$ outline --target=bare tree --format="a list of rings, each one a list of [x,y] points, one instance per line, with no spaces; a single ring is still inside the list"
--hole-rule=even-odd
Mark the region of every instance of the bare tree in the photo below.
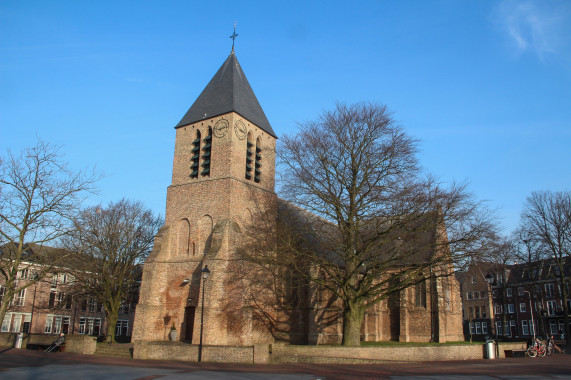
[[[317,269],[310,271],[298,268],[299,273],[308,273],[309,280],[332,293],[343,304],[343,345],[356,346],[360,344],[360,330],[365,310],[393,294],[416,284],[424,284],[427,279],[452,275],[456,265],[464,264],[466,258],[478,252],[494,229],[490,214],[467,193],[465,185],[453,185],[447,190],[431,177],[422,177],[417,158],[417,141],[409,137],[394,121],[385,106],[366,103],[352,105],[338,104],[334,111],[324,112],[317,121],[302,122],[298,135],[282,137],[278,152],[281,177],[281,193],[288,200],[308,211],[306,221],[299,224],[298,235],[312,244],[305,244],[302,249],[292,249],[297,258],[290,261],[293,266],[309,262]]]
[[[15,295],[39,281],[69,254],[45,246],[56,245],[62,237],[70,233],[73,229],[72,219],[76,214],[84,197],[94,190],[94,184],[100,177],[95,174],[87,174],[81,171],[75,172],[69,169],[59,153],[59,148],[39,140],[36,146],[26,149],[18,156],[9,152],[5,158],[0,160],[0,273],[5,283],[5,293],[0,306],[0,321],[3,320],[10,303]],[[19,280],[28,277],[23,281]]]
[[[488,262],[486,266],[487,275],[493,275],[492,287],[494,291],[492,296],[496,303],[501,305],[502,309],[502,325],[503,331],[496,331],[496,335],[512,335],[505,332],[510,328],[508,322],[508,303],[507,290],[508,284],[512,278],[510,278],[513,264],[517,261],[518,258],[514,243],[510,238],[498,236],[489,243],[487,254]]]
[[[137,265],[142,264],[152,249],[154,237],[163,223],[162,217],[152,215],[152,211],[145,209],[142,203],[123,199],[116,203],[111,203],[106,208],[102,206],[91,207],[83,210],[75,221],[75,231],[65,240],[66,248],[85,257],[77,261],[73,272],[76,287],[75,294],[91,297],[104,306],[107,319],[107,340],[114,340],[114,331],[121,305],[130,295],[138,274]]]
[[[529,236],[528,242],[532,241],[537,244],[536,251],[540,259],[555,265],[556,270],[551,272],[555,280],[559,285],[562,293],[565,328],[565,332],[568,342],[571,333],[569,323],[569,290],[570,282],[568,268],[571,263],[571,192],[567,191],[559,192],[540,191],[532,193],[527,199],[522,216],[520,230]]]

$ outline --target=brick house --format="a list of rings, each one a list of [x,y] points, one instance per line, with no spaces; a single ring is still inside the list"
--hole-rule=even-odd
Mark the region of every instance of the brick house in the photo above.
[[[326,294],[308,285],[295,306],[287,310],[277,304],[265,315],[282,333],[278,336],[256,314],[255,308],[245,295],[251,290],[237,263],[237,249],[243,240],[244,229],[260,211],[276,220],[293,206],[277,198],[274,189],[276,136],[233,51],[229,56],[175,128],[176,132],[172,181],[168,188],[165,224],[156,236],[154,247],[144,266],[140,297],[136,312],[133,341],[179,340],[196,344],[202,341],[210,345],[245,345],[280,340],[295,343],[320,343],[340,341],[342,326],[340,309]],[[457,281],[452,275],[401,292],[367,311],[362,329],[362,340],[441,341],[461,340],[461,306]],[[201,278],[201,271],[207,266],[210,272],[207,279]],[[169,332],[174,329],[179,333],[174,338]]]
[[[9,307],[0,328],[0,333],[16,333],[20,332],[43,335],[56,335],[60,333],[98,336],[106,333],[106,318],[102,305],[98,304],[94,298],[74,296],[73,279],[70,268],[60,267],[54,269],[39,281],[16,294]],[[120,341],[129,341],[133,324],[135,307],[133,303],[126,303],[119,314],[116,330],[116,335]],[[32,282],[37,274],[44,272],[39,265],[29,262],[23,261],[17,278],[18,282]],[[44,250],[57,251],[53,248],[31,245],[26,249],[31,250]],[[4,284],[0,283],[0,300],[4,297],[5,289]]]
[[[560,276],[558,267],[548,260],[543,260],[527,264],[516,264],[501,266],[490,263],[476,263],[470,266],[468,270],[458,276],[462,292],[464,331],[465,337],[469,338],[471,332],[474,339],[482,339],[486,336],[497,336],[505,338],[531,338],[534,334],[545,338],[548,334],[558,336],[560,331],[564,331],[563,299],[561,289],[554,277]],[[571,265],[567,264],[565,269],[568,276],[571,269]],[[485,308],[486,316],[480,311]],[[479,308],[480,314],[476,313]],[[485,323],[486,332],[483,327]]]

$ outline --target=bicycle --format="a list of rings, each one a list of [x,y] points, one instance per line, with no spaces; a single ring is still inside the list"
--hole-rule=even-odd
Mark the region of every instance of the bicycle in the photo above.
[[[543,357],[545,356],[547,352],[547,348],[539,339],[535,339],[535,340],[532,345],[528,348],[527,353],[528,357],[535,357],[539,355],[539,356]]]

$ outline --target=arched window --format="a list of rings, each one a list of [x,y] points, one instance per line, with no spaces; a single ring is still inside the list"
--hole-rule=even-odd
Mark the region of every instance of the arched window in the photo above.
[[[202,148],[202,167],[201,176],[210,176],[211,151],[212,137],[212,129],[210,126],[208,129],[208,135],[204,139],[204,144]]]
[[[179,224],[179,244],[178,255],[188,255],[190,252],[190,222],[186,219],[182,219]]]
[[[196,138],[192,143],[191,154],[192,152],[191,161],[191,168],[190,166],[191,171],[190,178],[194,179],[199,177],[198,176],[199,162],[200,155],[201,135],[199,130],[197,130],[197,133]]]
[[[256,141],[255,162],[254,182],[258,183],[261,181],[261,177],[262,157],[262,150],[261,139],[259,136]]]
[[[251,180],[252,178],[254,154],[254,145],[252,140],[252,136],[251,132],[248,132],[247,139],[246,163],[245,172],[245,179],[247,180]]]

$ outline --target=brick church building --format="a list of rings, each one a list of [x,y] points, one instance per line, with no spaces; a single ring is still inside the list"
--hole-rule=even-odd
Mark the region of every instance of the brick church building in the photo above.
[[[248,345],[279,340],[295,343],[315,344],[341,341],[342,310],[308,289],[304,307],[298,307],[290,318],[280,318],[280,305],[275,305],[269,313],[283,324],[278,334],[261,321],[247,294],[252,290],[247,280],[237,275],[238,248],[244,239],[245,227],[258,211],[279,218],[283,209],[294,206],[278,199],[274,191],[276,135],[249,84],[233,50],[229,56],[175,128],[176,132],[172,182],[168,188],[165,224],[157,234],[153,251],[145,263],[139,301],[136,311],[133,334],[133,341],[155,341],[174,340],[199,344],[201,327],[204,345]],[[374,306],[366,314],[362,329],[362,340],[439,341],[463,340],[461,307],[458,284],[453,276],[438,279],[419,289],[410,288]],[[321,326],[318,322],[326,313],[330,317],[327,326]],[[207,266],[210,272],[205,280],[201,272]]]

